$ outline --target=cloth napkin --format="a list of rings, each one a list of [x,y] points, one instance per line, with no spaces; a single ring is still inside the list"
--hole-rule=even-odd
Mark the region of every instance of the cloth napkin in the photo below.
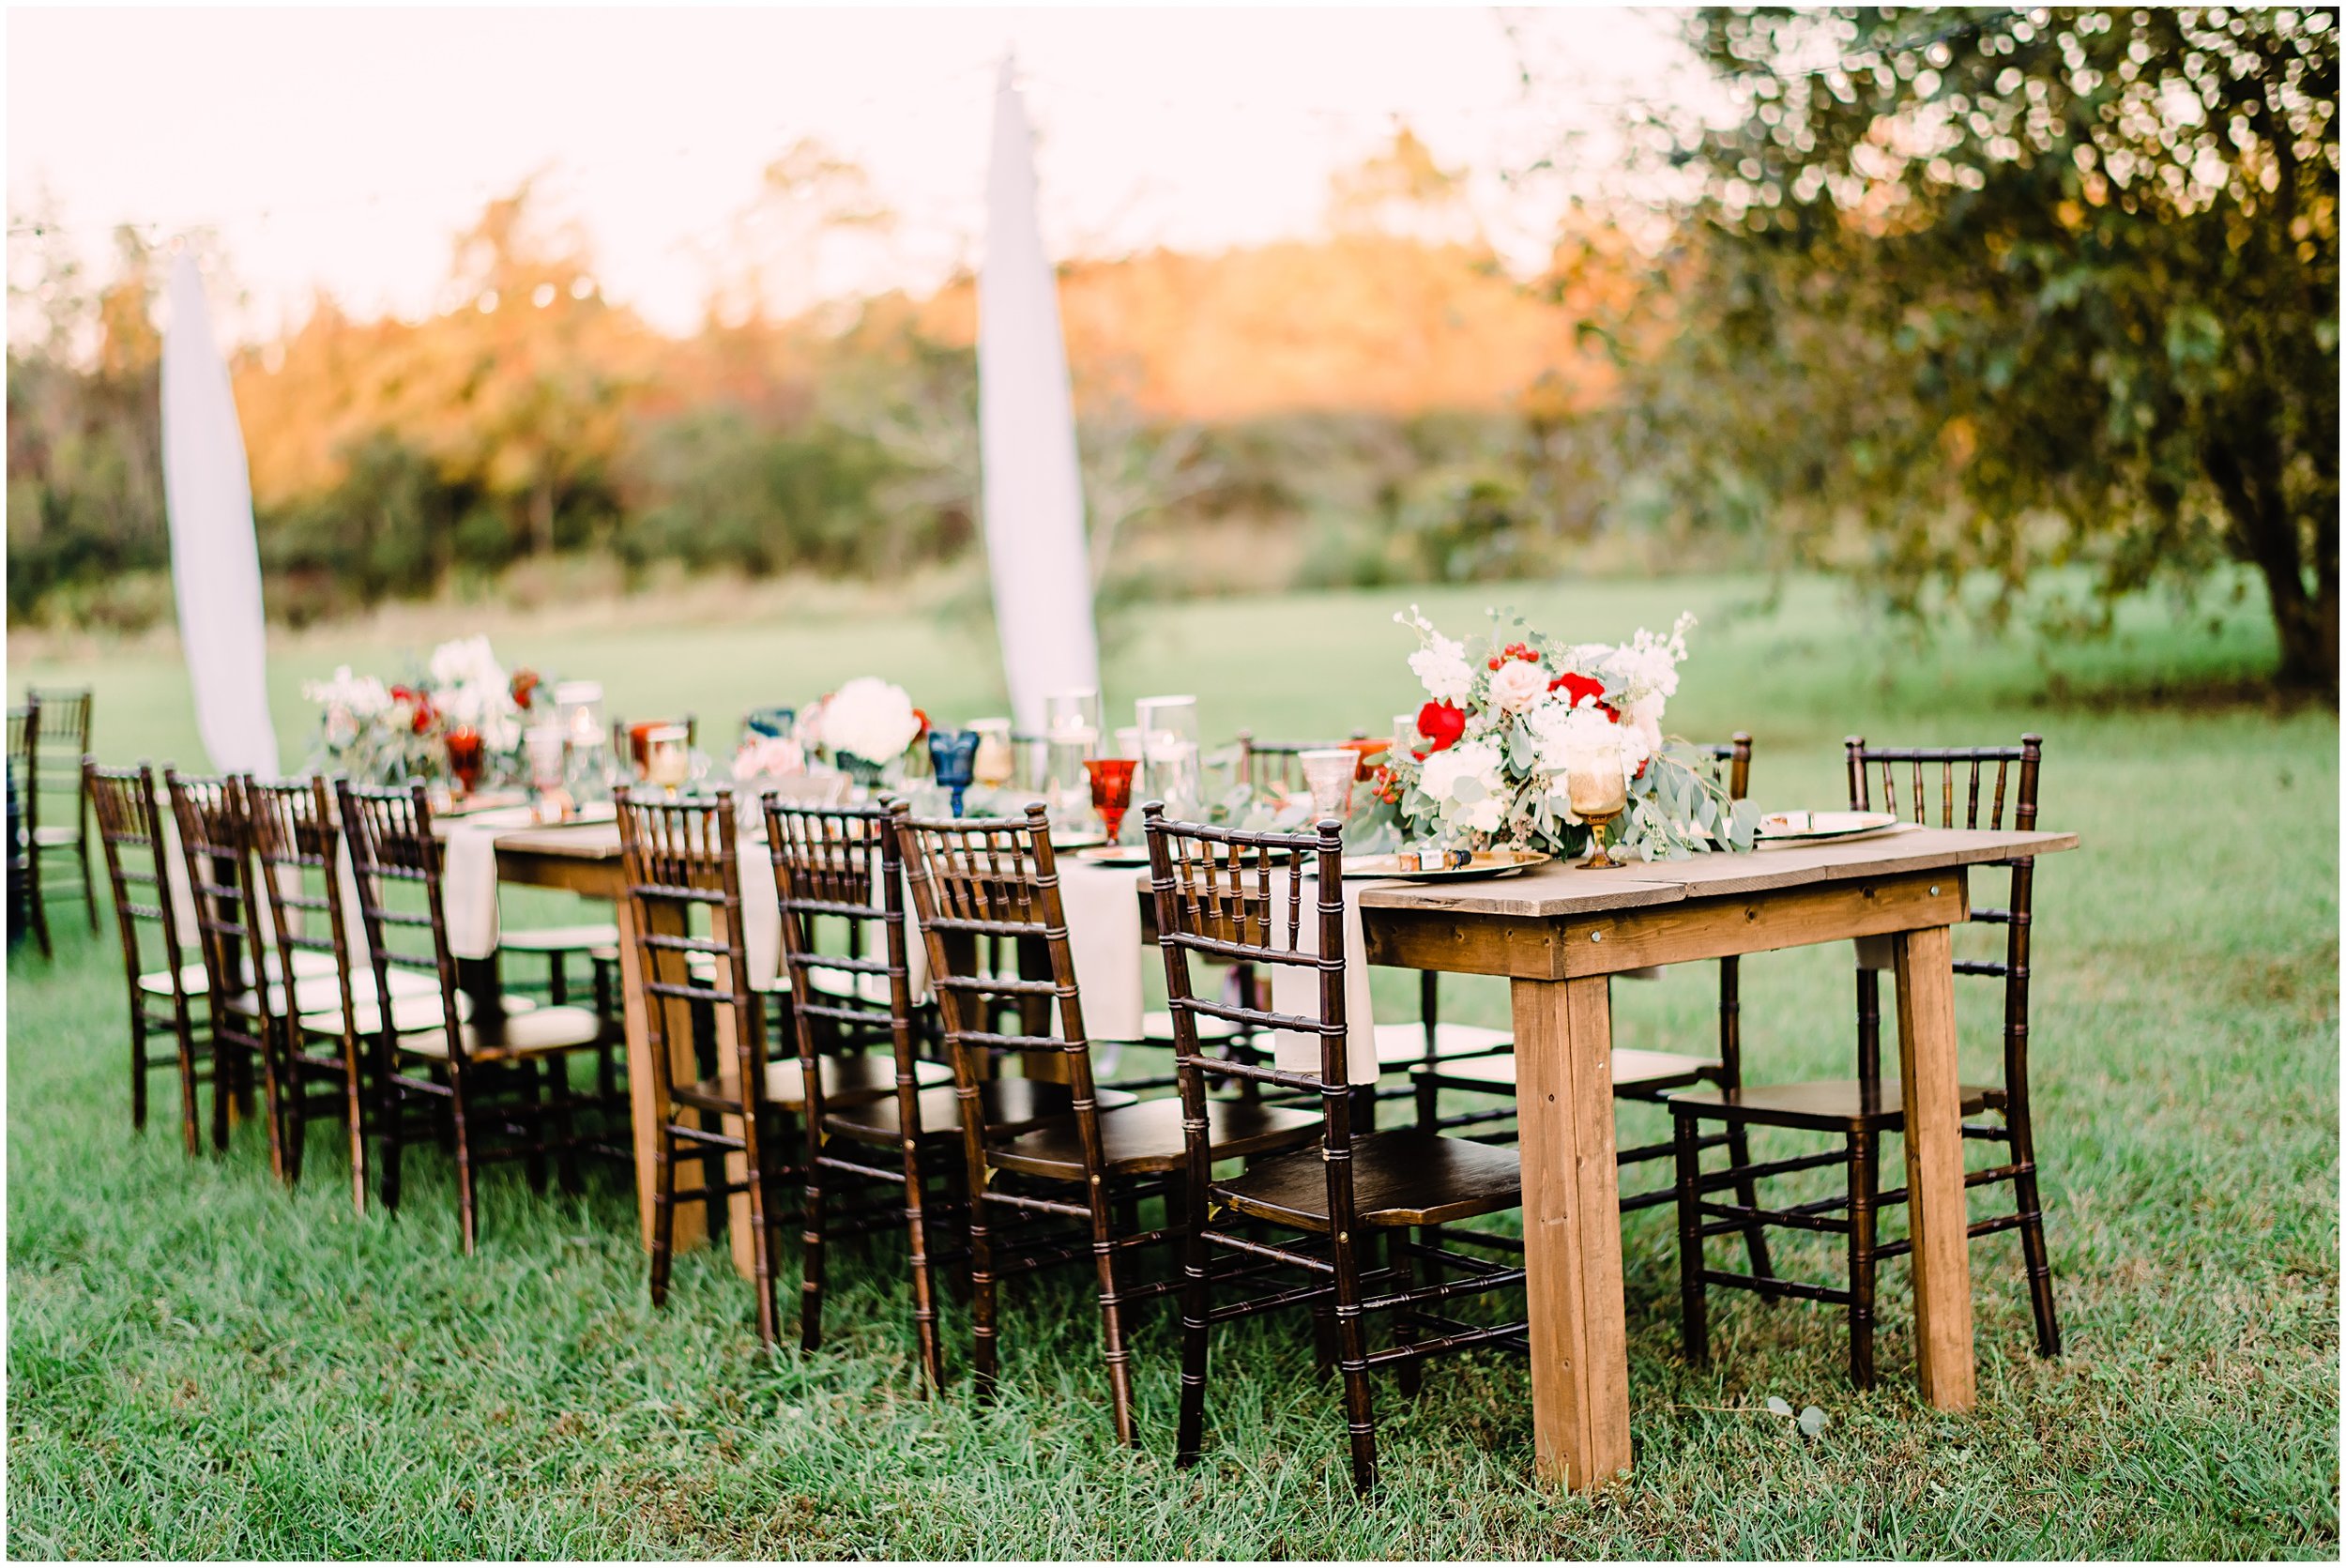
[[[1145,872],[1135,867],[1097,865],[1068,855],[1057,859],[1063,909],[1069,928],[1071,949],[1080,986],[1086,1029],[1096,1041],[1139,1041],[1143,1032],[1145,964],[1156,960],[1154,951],[1144,948],[1137,885]]]
[[[743,907],[742,936],[751,984],[763,989],[784,972],[779,893],[768,840],[761,834],[741,839],[737,847],[739,876]],[[918,1005],[928,994],[927,955],[907,886],[902,890],[906,917],[907,982],[911,998]],[[883,1004],[888,1000],[884,978],[858,976],[858,991],[868,1000]],[[866,957],[885,959],[885,933],[876,929],[867,933]],[[873,876],[876,892],[879,874],[878,850],[873,850]]]
[[[448,821],[443,841],[442,894],[449,947],[454,957],[482,960],[495,955],[500,936],[495,844],[499,834],[538,828],[531,807],[520,806],[485,811]]]

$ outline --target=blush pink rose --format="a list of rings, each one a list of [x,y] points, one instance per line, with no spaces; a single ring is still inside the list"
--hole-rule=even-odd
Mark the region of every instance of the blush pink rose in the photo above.
[[[1505,712],[1519,713],[1527,711],[1546,696],[1549,677],[1539,664],[1511,659],[1488,676],[1490,700]]]

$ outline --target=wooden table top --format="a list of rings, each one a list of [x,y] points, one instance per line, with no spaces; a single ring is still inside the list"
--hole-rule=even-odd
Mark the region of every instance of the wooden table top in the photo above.
[[[1630,864],[1615,870],[1584,871],[1576,864],[1551,864],[1519,875],[1461,882],[1394,883],[1363,888],[1359,899],[1363,909],[1434,910],[1518,920],[1547,920],[1883,875],[1950,868],[2073,849],[2079,842],[2075,833],[1911,828],[1869,839],[1765,849],[1750,854],[1698,856],[1684,860]]]

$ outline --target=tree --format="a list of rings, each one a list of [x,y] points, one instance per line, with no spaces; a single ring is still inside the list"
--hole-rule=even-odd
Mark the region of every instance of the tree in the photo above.
[[[1875,573],[1903,604],[1990,571],[2006,609],[2039,565],[2095,564],[2103,624],[2113,598],[2232,556],[2262,576],[2280,642],[2280,683],[2338,692],[2338,28],[2333,12],[2215,9],[1842,10],[1708,11],[1690,23],[1690,40],[1733,95],[1732,124],[1667,127],[1669,155],[1694,180],[1687,208],[1699,297],[1682,298],[1693,371],[1736,391],[1716,433],[1820,536],[1855,518],[1866,526]]]

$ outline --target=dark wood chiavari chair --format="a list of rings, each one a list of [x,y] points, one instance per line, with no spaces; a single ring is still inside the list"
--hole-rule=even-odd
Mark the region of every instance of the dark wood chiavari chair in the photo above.
[[[1144,1230],[1137,1217],[1144,1197],[1169,1195],[1186,1149],[1181,1107],[1096,1086],[1045,809],[1038,803],[1013,822],[915,818],[899,803],[894,819],[955,1076],[954,1091],[922,1117],[958,1126],[968,1197],[974,1375],[982,1390],[992,1388],[998,1367],[997,1294],[1001,1280],[1086,1259],[1094,1266],[1114,1432],[1120,1444],[1135,1441],[1124,1317],[1133,1302],[1175,1290],[1172,1279],[1136,1286],[1120,1275],[1120,1259],[1171,1239],[1170,1229]],[[1202,1117],[1197,1138],[1222,1159],[1293,1149],[1315,1132],[1310,1116],[1268,1104],[1216,1102]],[[981,949],[995,940],[1024,952],[1015,976],[979,963]],[[1023,1057],[1028,1077],[1004,1080],[987,1075],[998,1055]]]
[[[578,1109],[608,1109],[606,1095],[576,1091],[568,1067],[571,1057],[601,1055],[615,1032],[610,1021],[585,1008],[535,1006],[503,995],[481,975],[467,989],[449,944],[442,883],[442,858],[423,784],[403,789],[362,788],[336,780],[337,799],[359,910],[373,996],[356,999],[362,1033],[372,1043],[372,1069],[381,1094],[375,1121],[382,1145],[381,1202],[394,1211],[399,1203],[404,1148],[410,1142],[435,1142],[441,1112],[446,1111],[457,1178],[460,1232],[465,1255],[478,1249],[478,1167],[496,1160],[526,1159],[532,1187],[542,1187],[546,1155],[559,1156],[566,1178],[574,1179],[574,1156],[584,1150],[623,1157],[625,1153],[576,1130]],[[430,989],[409,996],[391,980],[395,969],[430,978]],[[416,1111],[433,1125],[417,1126]]]
[[[1325,820],[1313,834],[1254,833],[1167,822],[1156,802],[1144,807],[1159,934],[1177,1030],[1184,1133],[1182,1357],[1177,1462],[1192,1464],[1200,1456],[1211,1325],[1274,1310],[1303,1307],[1333,1323],[1357,1488],[1374,1485],[1376,1460],[1370,1372],[1393,1364],[1409,1380],[1423,1357],[1485,1345],[1527,1343],[1523,1321],[1476,1328],[1427,1310],[1434,1304],[1521,1283],[1523,1269],[1411,1241],[1406,1232],[1520,1208],[1520,1170],[1513,1150],[1415,1129],[1356,1134],[1348,1055],[1340,825]],[[1216,1179],[1209,1137],[1209,1079],[1242,1079],[1318,1100],[1318,1146],[1258,1162],[1233,1179]],[[1315,1014],[1298,1017],[1196,997],[1189,967],[1196,957],[1312,969],[1320,977]],[[1318,1037],[1319,1070],[1301,1073],[1205,1055],[1191,1023],[1202,1016]],[[1239,1301],[1216,1301],[1217,1287],[1262,1273],[1301,1274],[1303,1283]],[[1317,891],[1307,912],[1301,875],[1273,876],[1269,859],[1276,853],[1317,859]],[[1369,1349],[1368,1315],[1394,1315],[1394,1344]],[[1418,1286],[1416,1261],[1445,1268],[1451,1277]],[[1232,1254],[1239,1268],[1217,1272],[1215,1253]],[[1246,1233],[1247,1225],[1283,1238],[1267,1241]]]
[[[315,778],[266,784],[248,779],[243,784],[261,885],[266,893],[280,968],[294,975],[299,1008],[282,1041],[278,1073],[287,1180],[297,1183],[309,1122],[325,1119],[345,1129],[354,1211],[363,1216],[367,1203],[366,1108],[377,1094],[367,1069],[373,1043],[374,973],[355,961],[351,916],[342,889],[343,855],[340,813],[328,782]],[[431,981],[401,969],[388,975],[393,997],[430,997]]]
[[[178,832],[184,871],[196,917],[208,1000],[214,1087],[212,1131],[215,1149],[227,1147],[232,1104],[249,1115],[252,1103],[253,1068],[258,1065],[271,1170],[282,1180],[287,1175],[277,1070],[277,1043],[289,997],[267,974],[259,894],[252,875],[252,832],[242,792],[235,777],[184,777],[168,768],[163,778]]]
[[[58,820],[45,811],[30,833],[32,860],[32,895],[44,908],[53,897],[80,897],[92,935],[99,929],[88,831],[90,807],[83,768],[90,744],[94,695],[88,688],[28,691],[28,706],[36,711],[38,749],[31,769],[31,793],[71,798],[70,820]],[[54,882],[47,875],[47,861],[65,855],[72,856],[78,875]]]
[[[172,891],[161,814],[151,767],[106,769],[88,761],[86,793],[92,803],[123,951],[129,1013],[131,1099],[133,1129],[145,1128],[149,1072],[159,1066],[175,1067],[180,1081],[182,1135],[190,1156],[200,1151],[196,1083],[198,1054],[209,1042],[198,1035],[198,1012],[208,994],[203,962],[188,960]],[[175,1047],[168,1056],[150,1056],[147,1043],[152,1037],[168,1038]],[[150,945],[157,964],[148,964]]]
[[[22,901],[24,916],[45,958],[54,956],[40,886],[40,860],[38,845],[40,814],[38,772],[39,742],[39,715],[38,699],[28,699],[24,705],[8,709],[8,782],[19,836],[8,845],[12,896]]]
[[[929,1199],[933,1178],[952,1175],[949,1118],[937,1129],[923,1121],[924,1092],[951,1082],[951,1069],[919,1056],[916,1046],[934,1018],[911,997],[901,850],[885,809],[793,806],[770,791],[764,799],[768,841],[780,909],[793,1092],[801,1107],[805,1133],[800,1344],[808,1351],[820,1347],[828,1243],[851,1228],[870,1229],[872,1216],[833,1212],[833,1189],[840,1183],[895,1192],[882,1224],[901,1219],[906,1229],[916,1344],[923,1392],[942,1384],[932,1269],[947,1257],[934,1247],[933,1232],[948,1210]],[[877,956],[868,956],[869,939],[852,942],[845,954],[828,951],[819,935],[828,921],[860,932],[881,927]],[[871,1005],[875,989],[885,989],[885,1009]]]
[[[1906,1201],[1907,1190],[1879,1191],[1881,1141],[1904,1130],[1900,1084],[1881,1075],[1879,970],[1884,961],[1861,943],[1856,984],[1857,1078],[1684,1092],[1669,1098],[1676,1134],[1683,1337],[1690,1358],[1708,1355],[1706,1285],[1748,1288],[1845,1306],[1850,1318],[1851,1379],[1868,1388],[1874,1379],[1873,1315],[1877,1271],[1882,1259],[1911,1254],[1911,1241],[1877,1241],[1881,1212]],[[2060,1344],[2038,1188],[2028,1080],[2030,959],[2034,860],[2003,860],[2011,880],[2005,907],[1973,906],[1969,920],[2005,928],[2004,953],[1996,960],[1957,960],[1956,973],[1999,980],[2003,991],[2003,1076],[1998,1084],[1961,1086],[1962,1115],[1994,1118],[1963,1125],[1964,1138],[2005,1145],[2004,1163],[1966,1173],[1966,1190],[2010,1184],[2015,1209],[1969,1224],[1971,1237],[2018,1229],[2040,1356],[2058,1356]],[[1929,826],[1931,774],[1938,784],[1937,826],[2002,829],[2009,800],[2013,829],[2028,831],[2036,822],[2042,740],[2031,733],[2017,746],[1965,748],[1877,748],[1853,736],[1846,743],[1851,809],[1873,810],[1872,778],[1881,778],[1882,810]],[[1706,1237],[1756,1224],[1846,1236],[1849,1283],[1845,1288],[1732,1274],[1707,1268],[1702,1252]],[[1744,1157],[1724,1173],[1699,1170],[1699,1128],[1707,1120],[1836,1134],[1841,1147],[1822,1153],[1756,1164]],[[1847,1167],[1845,1195],[1764,1209],[1739,1189],[1758,1179],[1836,1165]],[[1740,1190],[1734,1206],[1710,1201],[1705,1195],[1732,1183]],[[1897,774],[1903,769],[1912,784],[1901,812]]]

